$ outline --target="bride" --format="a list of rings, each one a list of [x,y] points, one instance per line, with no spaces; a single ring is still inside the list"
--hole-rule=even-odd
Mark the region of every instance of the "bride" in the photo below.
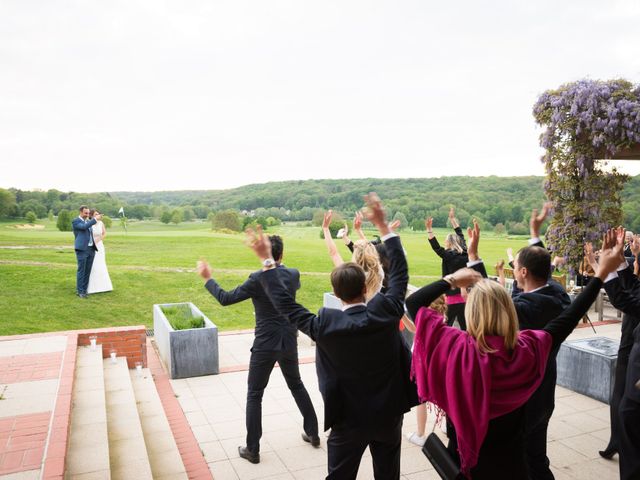
[[[92,232],[95,245],[97,249],[91,271],[87,289],[87,293],[90,294],[109,291],[113,290],[112,284],[109,275],[106,264],[105,249],[103,241],[106,235],[106,230],[102,221],[98,220],[96,224],[92,226]],[[92,208],[90,211],[91,218],[95,214],[100,212]]]

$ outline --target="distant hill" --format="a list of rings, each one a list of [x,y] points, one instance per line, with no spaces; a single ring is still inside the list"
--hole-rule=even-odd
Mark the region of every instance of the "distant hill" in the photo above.
[[[473,217],[479,218],[485,227],[492,227],[500,223],[510,226],[509,231],[525,230],[531,208],[544,202],[543,177],[491,177],[456,177],[388,179],[301,180],[254,184],[226,190],[192,191],[120,192],[82,194],[52,190],[45,192],[27,192],[11,189],[16,198],[16,207],[8,214],[15,217],[24,216],[29,209],[42,218],[50,209],[55,215],[62,208],[75,210],[80,203],[92,204],[113,217],[122,205],[129,217],[159,217],[163,211],[181,208],[186,212],[186,220],[195,217],[206,218],[209,212],[231,209],[261,217],[271,216],[283,220],[311,220],[318,210],[332,209],[350,217],[363,204],[362,195],[374,190],[380,195],[392,216],[403,215],[414,228],[419,228],[426,216],[434,216],[434,226],[445,226],[449,205],[456,206],[458,218],[464,226]],[[640,176],[635,176],[627,183],[624,194],[625,222],[631,228],[640,231]]]

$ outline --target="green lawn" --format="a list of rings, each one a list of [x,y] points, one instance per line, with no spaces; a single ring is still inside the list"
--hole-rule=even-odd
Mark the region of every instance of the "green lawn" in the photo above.
[[[115,222],[106,239],[107,261],[114,288],[113,292],[94,295],[83,301],[75,296],[75,258],[72,232],[58,232],[54,224],[43,221],[44,229],[32,230],[16,229],[12,223],[0,223],[0,335],[96,327],[144,324],[152,326],[152,304],[192,301],[223,330],[253,327],[253,307],[250,301],[222,309],[206,291],[194,270],[198,258],[206,258],[214,268],[214,277],[226,288],[232,288],[260,266],[253,253],[244,244],[244,234],[230,235],[211,232],[208,223],[192,222],[176,225],[164,225],[155,221],[131,222],[126,233]],[[285,264],[300,269],[302,285],[297,300],[314,311],[321,306],[323,292],[330,290],[329,276],[332,266],[318,228],[285,225],[273,228],[268,232],[282,235],[285,241]],[[407,253],[412,283],[419,286],[440,275],[440,260],[428,245],[425,232],[401,232],[403,243]],[[491,233],[482,233],[480,253],[492,273],[495,261],[506,256],[505,249],[509,246],[516,250],[526,244],[526,238],[497,237]],[[349,259],[348,250],[337,240],[344,258]],[[443,240],[447,230],[435,230],[439,239]]]

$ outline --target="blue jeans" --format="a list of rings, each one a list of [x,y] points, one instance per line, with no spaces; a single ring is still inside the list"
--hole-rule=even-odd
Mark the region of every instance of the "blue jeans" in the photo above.
[[[91,247],[86,250],[75,250],[77,261],[77,268],[76,289],[78,294],[86,294],[91,270],[95,254],[95,250]]]

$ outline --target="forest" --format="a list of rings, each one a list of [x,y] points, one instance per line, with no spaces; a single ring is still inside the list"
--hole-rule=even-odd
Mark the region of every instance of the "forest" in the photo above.
[[[96,208],[110,217],[117,217],[121,206],[128,219],[158,219],[165,223],[177,223],[199,219],[210,219],[215,226],[237,230],[249,223],[275,224],[285,221],[308,221],[318,224],[322,211],[333,208],[338,217],[349,218],[362,206],[362,196],[369,191],[376,191],[384,200],[390,218],[400,219],[403,228],[424,229],[424,218],[432,216],[436,227],[446,227],[448,209],[452,205],[456,207],[456,215],[462,225],[467,225],[472,218],[477,218],[485,229],[490,228],[499,233],[524,234],[528,232],[528,219],[532,207],[541,205],[544,200],[543,177],[458,177],[390,179],[300,180],[248,185],[226,190],[192,191],[121,192],[98,192],[90,193],[64,192],[53,189],[46,191],[26,191],[12,188],[0,190],[0,219],[25,219],[31,223],[41,218],[58,216],[62,212],[73,215],[82,203]],[[627,181],[622,197],[626,227],[636,231],[640,230],[640,175]]]

